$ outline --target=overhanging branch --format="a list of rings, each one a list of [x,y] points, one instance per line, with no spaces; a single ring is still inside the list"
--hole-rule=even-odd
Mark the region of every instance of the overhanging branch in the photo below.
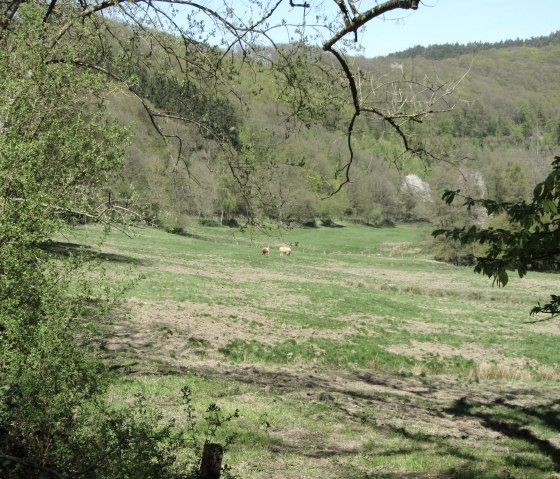
[[[345,26],[323,45],[323,49],[326,51],[330,51],[333,46],[348,33],[355,32],[361,27],[373,19],[393,10],[400,9],[418,9],[419,0],[390,0],[376,6],[360,14],[359,12],[350,20],[347,14],[345,18]],[[334,0],[340,7],[340,3],[344,0]]]

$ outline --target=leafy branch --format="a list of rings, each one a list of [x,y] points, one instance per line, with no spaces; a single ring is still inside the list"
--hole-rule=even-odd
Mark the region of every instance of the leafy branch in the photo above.
[[[488,216],[505,215],[511,226],[507,229],[472,225],[468,227],[438,229],[432,232],[434,237],[442,236],[450,240],[458,241],[462,244],[477,244],[485,247],[485,254],[477,257],[474,271],[493,279],[493,284],[501,287],[506,286],[509,280],[508,271],[516,271],[521,278],[531,269],[544,268],[557,270],[560,266],[560,156],[556,156],[552,164],[552,170],[544,181],[535,186],[532,201],[505,202],[462,196],[459,190],[445,192],[441,199],[450,206],[457,198],[462,198],[464,207],[469,211],[480,207]],[[551,301],[543,305],[539,304],[531,310],[531,315],[545,314],[552,318],[560,315],[560,296],[551,294]]]

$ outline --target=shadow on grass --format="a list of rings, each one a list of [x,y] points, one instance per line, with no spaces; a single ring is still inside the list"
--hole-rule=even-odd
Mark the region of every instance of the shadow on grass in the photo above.
[[[398,478],[501,479],[517,477],[548,478],[560,471],[560,446],[548,437],[560,435],[560,400],[555,387],[551,391],[503,385],[467,384],[442,378],[405,377],[392,373],[358,370],[325,371],[318,368],[297,366],[268,367],[256,364],[197,362],[179,363],[162,351],[157,342],[148,346],[141,341],[145,331],[130,323],[117,334],[111,333],[112,340],[119,339],[120,343],[104,352],[115,374],[146,376],[196,376],[202,378],[227,380],[232,383],[243,383],[282,398],[296,407],[303,403],[315,406],[335,430],[347,424],[359,431],[371,431],[374,439],[333,441],[327,433],[324,437],[312,428],[306,432],[296,426],[292,435],[289,426],[280,434],[270,437],[269,452],[280,457],[298,456],[304,460],[334,461],[339,479],[394,479]],[[164,324],[149,327],[150,337],[158,337],[168,343],[174,341],[183,348],[183,352],[195,358],[196,348],[212,348],[211,344],[172,329]],[[372,467],[352,465],[353,457],[372,457],[377,465]]]
[[[332,457],[352,456],[360,453],[359,448],[355,447],[351,448],[345,448],[341,446],[332,445],[323,447],[318,446],[308,447],[303,447],[299,444],[295,443],[290,443],[281,438],[275,438],[268,446],[269,451],[274,453],[295,454],[309,458],[320,459]]]
[[[491,455],[480,456],[476,448],[470,447],[459,442],[450,440],[444,436],[423,432],[413,432],[403,427],[389,426],[391,433],[399,436],[412,445],[408,447],[380,449],[375,451],[374,455],[378,458],[386,458],[422,454],[423,451],[434,456],[434,465],[438,465],[435,457],[450,457],[459,462],[456,466],[412,472],[397,472],[387,471],[359,476],[363,479],[424,478],[469,479],[501,479],[519,477],[531,477],[546,478],[558,471],[558,465],[555,459],[550,456],[550,448],[539,451],[551,458],[551,462],[543,460],[543,456],[534,451],[534,437],[528,442],[504,453],[497,451]],[[497,432],[507,435],[508,430],[500,427]],[[524,471],[522,476],[515,475],[520,470]],[[537,438],[536,443],[543,441]],[[512,437],[518,438],[516,434]]]
[[[484,427],[511,439],[524,441],[532,449],[536,449],[549,458],[555,464],[554,471],[560,471],[560,449],[549,440],[538,437],[535,428],[545,428],[558,435],[560,431],[560,400],[551,401],[530,407],[514,404],[501,397],[491,402],[482,402],[471,400],[466,397],[460,397],[447,411],[457,417],[478,419]],[[512,466],[519,467],[525,467],[529,465],[538,469],[538,463],[524,464],[528,459],[512,458]]]
[[[359,221],[354,223],[357,224],[368,227],[373,228],[379,229],[392,228],[396,228],[396,224],[389,220],[387,220],[380,223],[373,223],[365,221]]]
[[[335,221],[328,219],[330,220],[322,220],[320,225],[326,228],[335,228],[333,229],[340,228],[345,228],[345,225],[340,224],[335,222]]]
[[[49,241],[40,245],[39,248],[46,252],[57,256],[64,257],[83,255],[90,258],[118,263],[123,263],[137,265],[145,264],[143,260],[124,255],[109,253],[98,252],[93,250],[89,246],[68,242]]]
[[[391,463],[390,458],[429,454],[434,456],[434,467],[427,471],[404,472],[376,471],[375,475],[357,474],[352,477],[367,479],[372,478],[387,479],[400,477],[472,479],[516,477],[516,471],[523,470],[527,477],[544,478],[560,471],[560,448],[545,437],[560,434],[560,400],[540,398],[538,392],[524,389],[511,389],[509,396],[497,391],[492,399],[478,399],[478,393],[457,399],[456,391],[446,391],[451,382],[430,385],[423,381],[380,374],[354,374],[354,378],[372,386],[377,390],[364,389],[358,382],[351,387],[345,387],[311,374],[306,377],[298,373],[257,371],[254,365],[251,373],[227,375],[233,379],[256,385],[271,385],[284,397],[290,394],[303,395],[311,401],[327,403],[361,424],[370,424],[381,432],[402,438],[404,444],[394,447],[392,443],[375,445],[369,450],[361,446],[356,449],[332,446],[325,447],[317,446],[309,452],[306,447],[301,447],[300,456],[319,458],[351,456],[355,453],[387,458],[387,463]],[[274,452],[295,453],[288,441],[282,440],[275,444]],[[458,464],[451,467],[438,466],[435,457],[448,457]],[[488,454],[484,443],[497,441],[495,450]],[[450,422],[457,423],[457,430],[449,431]],[[395,417],[389,419],[384,411],[394,411]],[[442,393],[449,394],[449,398],[440,400]],[[421,423],[421,431],[414,430]],[[520,406],[524,401],[531,405]],[[514,444],[506,441],[515,440]]]
[[[366,474],[362,476],[348,476],[348,479],[352,478],[353,479],[509,479],[515,477],[510,475],[505,475],[495,474],[489,475],[479,469],[465,468],[449,471],[443,471],[434,473],[433,471],[423,472],[403,472],[399,471],[395,472],[376,472],[372,474]]]

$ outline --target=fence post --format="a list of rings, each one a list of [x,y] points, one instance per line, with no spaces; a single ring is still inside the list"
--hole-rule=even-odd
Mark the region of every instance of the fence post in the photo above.
[[[205,443],[203,451],[202,460],[200,468],[200,479],[219,479],[221,474],[221,464],[224,450],[221,444]]]

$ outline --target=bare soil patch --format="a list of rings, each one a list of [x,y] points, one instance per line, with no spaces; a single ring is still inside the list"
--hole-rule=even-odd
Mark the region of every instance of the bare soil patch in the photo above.
[[[397,344],[386,347],[387,350],[396,354],[401,354],[410,357],[421,359],[429,355],[439,355],[446,357],[460,356],[478,362],[489,361],[508,366],[526,367],[529,363],[527,360],[522,358],[509,358],[500,354],[495,350],[489,350],[476,343],[465,343],[458,347],[440,343],[432,342],[427,342],[413,341],[410,345]]]
[[[347,336],[356,333],[359,322],[348,321],[348,326],[334,330],[323,330],[290,324],[269,315],[262,315],[249,306],[225,306],[221,304],[205,304],[192,302],[158,301],[143,301],[135,299],[127,300],[128,320],[112,325],[104,341],[104,350],[115,352],[123,352],[140,357],[156,356],[166,358],[186,358],[196,353],[215,360],[224,358],[218,350],[234,339],[249,341],[254,340],[264,344],[270,344],[289,339],[304,341],[311,337],[342,340]],[[282,308],[297,307],[301,300],[291,303],[289,298],[281,297],[269,299],[276,305],[282,304]]]

